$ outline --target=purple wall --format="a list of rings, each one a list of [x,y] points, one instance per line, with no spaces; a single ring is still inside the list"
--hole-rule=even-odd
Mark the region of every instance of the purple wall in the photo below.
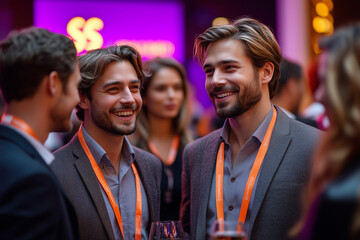
[[[100,19],[104,22],[102,29],[97,31],[99,34],[92,32],[92,36],[96,36],[100,34],[103,39],[103,46],[107,46],[112,45],[119,41],[129,40],[143,46],[139,50],[145,58],[154,57],[151,53],[158,52],[163,53],[167,56],[171,56],[182,62],[184,61],[184,13],[183,4],[179,2],[151,2],[115,1],[88,1],[74,0],[70,1],[64,0],[34,0],[34,26],[43,27],[55,32],[71,36],[67,31],[67,25],[72,18],[77,17],[81,17],[86,21],[91,18],[95,17]],[[92,40],[90,35],[85,36],[83,25],[79,24],[77,28],[78,40],[82,36],[86,38],[88,43]],[[76,42],[77,38],[72,34],[71,35]]]

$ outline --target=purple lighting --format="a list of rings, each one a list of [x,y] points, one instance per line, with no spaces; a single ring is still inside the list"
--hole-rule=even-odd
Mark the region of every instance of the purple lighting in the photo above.
[[[34,25],[48,29],[71,37],[82,46],[87,47],[92,43],[96,44],[96,39],[103,38],[99,43],[104,47],[118,43],[132,43],[143,55],[144,59],[154,57],[157,53],[162,56],[170,56],[175,58],[181,62],[184,60],[184,46],[183,5],[178,2],[141,2],[133,1],[129,2],[109,1],[88,1],[74,0],[70,1],[62,0],[34,0]],[[67,32],[68,22],[76,17],[81,17],[71,23],[74,34]],[[90,18],[96,18],[100,20],[90,23]],[[95,30],[96,26],[100,29],[102,30]]]

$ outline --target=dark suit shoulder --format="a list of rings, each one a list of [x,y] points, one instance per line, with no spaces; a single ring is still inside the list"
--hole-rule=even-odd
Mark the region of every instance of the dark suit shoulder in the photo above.
[[[161,168],[161,161],[155,155],[144,150],[135,146],[132,146],[134,150],[135,154],[135,159],[138,159],[140,161],[144,161],[151,162],[152,165],[153,163],[155,167],[156,165],[156,168]]]
[[[293,119],[289,119],[290,131],[294,138],[299,138],[317,141],[319,138],[324,132],[318,129],[308,125],[304,123]]]
[[[218,142],[217,139],[220,139],[220,135],[222,130],[222,128],[215,130],[204,136],[197,139],[196,139],[188,144],[187,144],[185,148],[191,149],[196,148],[207,146],[209,144]]]
[[[12,181],[16,181],[21,178],[25,178],[35,174],[51,175],[50,169],[47,167],[45,162],[40,157],[36,155],[32,156],[27,153],[23,148],[15,143],[7,141],[0,140],[0,150],[1,154],[0,159],[0,179],[6,180],[7,182]]]
[[[296,114],[295,119],[308,125],[316,128],[320,128],[319,127],[316,121],[310,118],[303,117],[299,115],[297,115]]]
[[[83,151],[81,148],[80,143],[78,140],[77,135],[75,135],[71,141],[65,145],[54,152],[55,159],[51,165],[51,166],[53,169],[59,166],[60,165],[66,165],[70,164],[73,165],[74,161],[79,157],[77,156],[75,156],[74,151],[75,149],[78,153],[79,151]]]

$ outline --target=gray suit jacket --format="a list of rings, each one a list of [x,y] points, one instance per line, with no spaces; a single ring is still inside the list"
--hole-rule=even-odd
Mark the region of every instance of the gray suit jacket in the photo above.
[[[80,239],[99,239],[103,240],[108,239],[115,239],[106,207],[97,178],[85,153],[78,139],[77,133],[70,142],[54,153],[56,158],[51,167],[59,179],[64,190],[75,207],[79,223],[79,227]],[[153,155],[133,146],[135,153],[135,164],[147,196],[150,217],[149,224],[153,221],[158,221],[160,216],[160,193],[161,165],[160,160]]]
[[[265,156],[256,189],[254,202],[250,219],[250,232],[247,239],[256,240],[270,239],[279,240],[287,239],[288,230],[294,226],[301,213],[301,199],[302,189],[309,176],[310,159],[321,131],[290,118],[277,107],[278,114],[268,150]],[[182,198],[180,216],[186,232],[190,233],[192,239],[197,240],[206,239],[206,216],[209,198],[211,181],[215,167],[218,148],[220,143],[220,128],[210,134],[191,143],[185,148],[183,156],[182,191]]]

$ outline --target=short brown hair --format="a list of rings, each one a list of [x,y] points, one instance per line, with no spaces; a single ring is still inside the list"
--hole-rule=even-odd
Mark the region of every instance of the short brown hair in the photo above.
[[[69,77],[75,69],[76,56],[77,52],[75,47],[73,41],[64,35],[51,32],[46,29],[31,27],[18,31],[16,30],[10,33],[8,37],[0,43],[0,86],[5,102],[9,102],[13,100],[20,100],[33,96],[41,83],[44,77],[55,70],[59,75],[65,90]]]
[[[110,46],[110,47],[92,50],[83,55],[79,57],[79,61],[81,77],[81,81],[78,88],[80,93],[86,96],[91,100],[91,96],[90,91],[95,82],[102,77],[108,65],[113,62],[129,61],[134,68],[136,72],[137,76],[142,83],[144,76],[142,68],[142,60],[140,54],[132,47],[125,45],[118,46]],[[82,122],[84,119],[84,111],[77,105],[77,116]]]
[[[265,63],[270,62],[274,64],[274,71],[273,76],[269,84],[269,89],[270,99],[274,96],[277,90],[279,77],[280,77],[280,64],[282,57],[280,48],[272,31],[265,25],[254,19],[248,18],[241,18],[236,20],[232,24],[215,26],[209,28],[203,33],[196,37],[194,48],[194,52],[201,64],[204,63],[208,46],[212,43],[224,39],[235,39],[239,40],[243,43],[247,55],[252,61],[255,68],[261,68]]]

